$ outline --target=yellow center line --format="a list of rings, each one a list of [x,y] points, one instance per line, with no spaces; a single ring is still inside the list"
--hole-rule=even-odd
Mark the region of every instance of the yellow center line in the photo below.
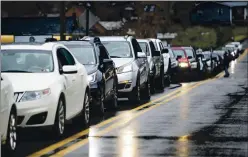
[[[183,94],[187,93],[192,90],[192,89],[197,87],[206,82],[210,81],[212,80],[206,80],[204,81],[199,83],[195,85],[190,88],[189,88],[184,91],[173,96],[168,99],[167,99],[160,103],[154,105],[142,111],[135,114],[131,117],[129,117],[126,121],[125,119],[118,121],[120,122],[115,123],[104,129],[95,135],[96,136],[101,136],[111,131],[112,130],[124,125],[128,123],[132,120],[141,115],[151,110],[156,107],[163,105],[167,102],[168,102],[178,97],[183,95]],[[53,157],[59,157],[64,156],[69,153],[79,148],[88,143],[88,138],[87,138],[68,147],[66,149],[62,150],[54,155],[50,156]]]
[[[29,156],[30,157],[35,157],[43,155],[48,153],[80,137],[89,133],[89,129],[86,129],[68,138],[50,146],[35,153]],[[182,90],[181,88],[176,90],[158,98],[152,101],[135,108],[127,112],[132,112],[148,106],[154,103],[155,102],[162,100]],[[66,154],[70,152],[87,143],[89,139],[85,139],[65,149],[54,155],[52,156],[57,156],[59,153],[59,157],[65,152],[67,152],[63,154]],[[165,102],[160,102],[155,105],[154,105],[147,109],[136,114],[135,117],[152,109],[157,106],[159,106],[166,102],[167,102],[181,95],[186,92],[181,92],[170,98],[165,100]],[[189,86],[190,87],[185,87],[188,89],[187,91],[196,87],[206,82],[218,79],[218,78],[223,77],[224,73],[225,72],[222,72],[219,74],[214,78],[199,82]],[[101,127],[110,123],[124,116],[124,114],[120,114],[119,116],[116,116],[102,122],[92,127]],[[121,123],[118,122],[113,124],[107,128],[98,133],[101,133],[107,132],[110,130],[119,126]],[[236,60],[239,61],[244,58],[248,51],[247,50]],[[115,124],[119,124],[119,125],[115,125]]]
[[[28,156],[29,157],[35,157],[43,155],[49,153],[49,152],[54,150],[76,139],[80,137],[88,134],[89,133],[89,129],[86,129],[82,131],[67,138],[57,143],[51,145],[43,149]],[[178,89],[174,91],[173,91],[158,98],[142,105],[133,109],[127,112],[131,112],[136,111],[140,109],[150,105],[156,102],[171,96],[172,95],[180,91],[182,89]],[[99,128],[112,122],[124,116],[124,113],[119,115],[108,119],[92,127],[96,127]],[[190,85],[187,87],[184,88],[188,88],[196,84],[198,83],[196,83],[192,85]]]

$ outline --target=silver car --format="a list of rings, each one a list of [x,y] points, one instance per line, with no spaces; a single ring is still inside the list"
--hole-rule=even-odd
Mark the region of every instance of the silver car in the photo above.
[[[164,64],[165,63],[161,62],[161,57],[163,57],[163,55],[159,52],[161,51],[156,50],[154,43],[149,39],[137,39],[137,40],[141,47],[144,52],[146,52],[148,60],[150,72],[149,74],[151,82],[151,92],[152,94],[155,93],[155,89],[164,90]]]
[[[101,42],[106,48],[110,56],[114,62],[117,70],[118,84],[118,97],[128,97],[129,100],[139,105],[141,98],[146,100],[150,100],[150,89],[149,70],[149,66],[145,52],[143,52],[140,46],[135,38],[131,36],[107,36],[105,37],[100,37]]]

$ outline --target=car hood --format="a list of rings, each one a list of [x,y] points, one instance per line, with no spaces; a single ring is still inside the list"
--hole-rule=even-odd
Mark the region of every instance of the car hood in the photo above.
[[[97,71],[98,68],[97,65],[84,65],[88,75],[94,73],[96,71]]]
[[[131,61],[135,60],[132,58],[112,58],[112,59],[114,62],[116,67],[119,67],[131,62]]]
[[[53,73],[5,73],[5,74],[9,79],[11,82],[13,86],[14,92],[32,91],[38,90],[42,90],[48,88],[56,79],[56,75]]]

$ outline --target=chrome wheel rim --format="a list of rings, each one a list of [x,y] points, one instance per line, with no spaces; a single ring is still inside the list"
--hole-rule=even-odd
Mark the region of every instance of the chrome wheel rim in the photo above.
[[[60,101],[59,110],[59,128],[60,134],[63,134],[64,130],[65,120],[65,113],[63,103],[64,102]]]
[[[85,99],[85,113],[84,111],[85,117],[85,121],[88,125],[89,121],[89,118],[90,114],[89,116],[90,112],[89,103],[89,98],[87,93],[86,92]]]
[[[17,143],[17,139],[16,124],[16,119],[15,115],[11,114],[9,128],[9,143],[12,150],[15,150],[16,148]]]

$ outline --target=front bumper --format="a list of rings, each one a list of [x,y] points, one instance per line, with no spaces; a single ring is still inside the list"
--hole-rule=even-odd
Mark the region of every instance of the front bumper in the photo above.
[[[55,118],[56,113],[57,109],[58,100],[54,100],[52,96],[50,95],[37,100],[22,102],[17,103],[18,127],[33,127],[50,126],[54,124]]]

